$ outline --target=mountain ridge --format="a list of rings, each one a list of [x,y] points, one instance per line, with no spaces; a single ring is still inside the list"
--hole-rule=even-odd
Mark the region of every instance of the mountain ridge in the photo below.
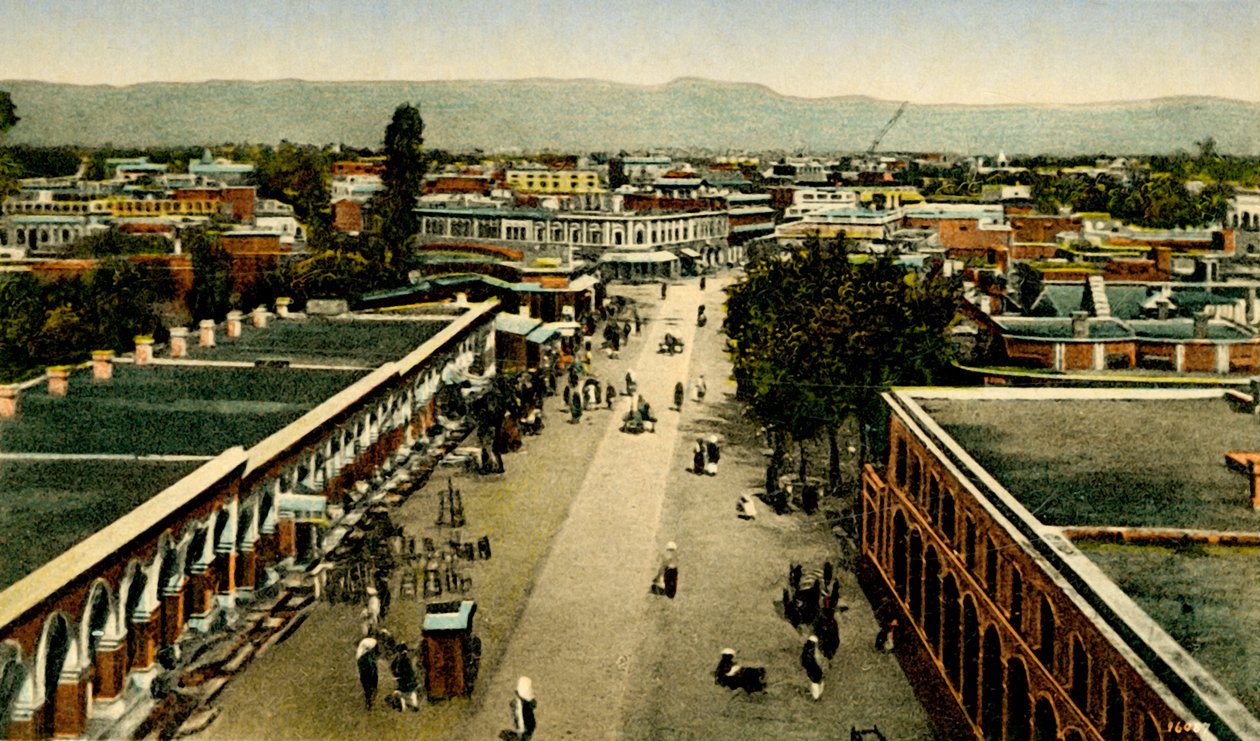
[[[864,151],[901,101],[853,95],[812,98],[784,95],[763,84],[682,77],[657,85],[640,85],[589,78],[557,79],[400,81],[212,80],[197,82],[144,82],[122,86],[2,80],[0,90],[10,90],[22,120],[8,135],[13,143],[142,146],[289,141],[377,146],[394,107],[405,101],[420,106],[431,147],[586,151],[664,148],[704,148],[709,150]],[[1152,154],[1193,148],[1194,142],[1212,135],[1221,153],[1260,154],[1260,103],[1226,98],[1187,95],[1140,100],[1051,104],[1005,104],[911,103],[885,140],[884,150],[1072,154],[1093,153]]]

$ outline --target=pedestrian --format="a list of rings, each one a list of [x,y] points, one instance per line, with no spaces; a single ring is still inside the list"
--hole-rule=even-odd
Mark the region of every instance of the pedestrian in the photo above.
[[[571,421],[575,424],[579,423],[582,415],[583,405],[580,393],[573,393],[571,396],[571,403],[570,407],[571,415]]]
[[[681,411],[685,395],[685,389],[682,382],[677,382],[674,391],[674,408]]]
[[[364,635],[370,635],[376,632],[380,622],[381,616],[381,601],[378,593],[378,589],[374,586],[366,587],[367,601],[363,615],[365,618],[367,629]]]
[[[662,594],[672,599],[676,596],[678,581],[678,570],[676,558],[677,545],[672,541],[667,543],[660,567],[652,589],[654,594]]]
[[[816,701],[820,699],[824,686],[823,664],[824,660],[819,647],[819,638],[811,633],[803,647],[800,662],[806,673],[807,678],[810,684],[810,691],[812,698]]]
[[[617,393],[615,388],[611,382],[607,384],[605,391],[605,403],[608,410],[612,409]]]
[[[706,277],[701,274],[699,282],[699,290],[704,291],[706,287]]]
[[[875,649],[882,653],[889,653],[894,651],[895,647],[895,641],[894,637],[898,622],[896,619],[891,619],[880,628],[875,639]]]
[[[697,402],[703,401],[707,392],[707,384],[702,373],[693,384],[692,391],[693,399]]]
[[[622,327],[621,332],[621,343],[626,344],[631,331],[631,326],[629,321],[625,321]],[[637,315],[636,317],[636,323],[637,321]]]
[[[522,676],[518,680],[514,696],[510,703],[510,709],[512,717],[512,729],[501,733],[499,737],[505,741],[530,741],[536,728],[536,710],[537,702],[532,689],[532,681],[527,677]]]
[[[585,374],[589,375],[591,372],[593,360],[589,342],[584,352],[583,359],[583,366]]]
[[[636,308],[633,316],[634,322],[634,331],[635,335],[640,334],[641,326],[641,319],[638,313]]]
[[[380,619],[383,620],[388,616],[392,601],[392,591],[390,587],[390,576],[389,572],[383,569],[379,569],[375,572],[374,579],[374,583],[378,593],[378,597],[380,604]]]
[[[662,300],[666,298],[667,292],[668,284],[662,281],[661,288],[661,298]]]
[[[359,677],[363,692],[366,708],[371,711],[378,686],[379,678],[377,665],[378,647],[377,639],[367,636],[360,641],[356,649],[356,661]]]
[[[717,436],[711,434],[706,441],[705,449],[706,459],[704,472],[708,475],[717,476],[717,468],[720,457],[720,451]]]
[[[697,475],[703,475],[705,472],[705,464],[706,446],[703,438],[697,438],[695,445],[693,447],[693,459],[692,472]]]
[[[400,643],[393,658],[390,663],[390,669],[395,679],[400,697],[399,711],[404,711],[409,707],[413,710],[418,711],[419,707],[417,674],[406,643]]]
[[[834,658],[839,646],[839,639],[838,626],[835,609],[824,608],[819,613],[814,625],[814,633],[818,636],[820,649],[824,657],[829,661]]]
[[[625,377],[626,395],[631,396],[635,394],[637,387],[637,383],[634,374],[632,370],[627,370]]]

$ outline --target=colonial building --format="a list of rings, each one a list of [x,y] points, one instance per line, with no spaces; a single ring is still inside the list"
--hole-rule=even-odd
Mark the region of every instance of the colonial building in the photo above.
[[[645,265],[649,268],[644,277],[663,277],[656,267],[673,264],[673,275],[677,275],[678,254],[689,249],[704,265],[742,261],[742,254],[728,243],[730,224],[728,213],[721,210],[674,212],[625,211],[618,208],[598,211],[571,211],[534,208],[420,208],[416,209],[422,225],[417,240],[419,244],[451,241],[492,243],[519,250],[528,258],[555,258],[570,262],[577,258],[602,263]]]
[[[156,656],[166,647],[195,645],[236,618],[252,602],[274,596],[287,575],[301,574],[321,553],[321,541],[359,501],[356,483],[387,475],[408,455],[427,455],[439,442],[428,437],[442,386],[494,370],[493,303],[449,307],[441,314],[389,318],[353,315],[319,318],[288,315],[286,304],[248,315],[232,311],[224,325],[203,321],[195,333],[172,328],[168,351],[155,358],[153,338],[139,337],[131,359],[96,352],[87,368],[52,368],[43,379],[0,389],[0,428],[6,459],[0,477],[7,515],[0,521],[4,558],[0,563],[0,736],[8,738],[129,737],[133,725],[154,703],[148,689],[157,673]]]
[[[938,701],[937,710],[954,738],[1026,739],[1260,739],[1255,628],[1254,548],[1260,543],[1255,396],[1230,391],[966,389],[906,389],[883,395],[890,416],[886,461],[864,468],[861,498],[861,559],[864,584],[887,602],[884,619],[898,619],[899,644],[925,671],[919,679]]]

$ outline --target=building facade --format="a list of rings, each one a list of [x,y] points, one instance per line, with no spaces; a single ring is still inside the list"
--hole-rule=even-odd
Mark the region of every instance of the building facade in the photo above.
[[[399,456],[422,444],[436,413],[436,393],[456,376],[494,373],[493,309],[495,302],[470,306],[444,319],[416,319],[440,324],[415,332],[420,344],[365,373],[346,374],[351,383],[339,389],[331,378],[330,395],[291,422],[254,443],[191,458],[194,469],[165,488],[145,479],[146,466],[137,459],[128,464],[133,487],[153,491],[140,505],[35,567],[0,573],[7,587],[0,591],[0,736],[21,739],[110,734],[111,723],[154,702],[147,691],[157,673],[157,654],[166,647],[193,644],[232,620],[237,611],[318,556],[318,538],[335,510],[350,509],[352,484],[392,468]],[[107,355],[95,356],[90,369],[50,369],[47,393],[32,386],[0,387],[0,426],[30,424],[66,405],[126,391],[128,384],[147,376],[155,384],[163,375],[192,374],[211,397],[242,374],[260,383],[286,382],[276,377],[220,366],[197,368],[190,356],[232,352],[241,360],[274,343],[268,332],[299,339],[310,334],[310,327],[283,335],[284,319],[270,329],[266,312],[259,311],[244,329],[240,312],[230,314],[225,328],[203,321],[199,336],[172,330],[171,358],[160,365],[154,360],[152,338],[139,338],[133,363],[116,364]],[[357,330],[396,344],[383,321],[364,319]],[[161,440],[146,433],[142,415],[131,423],[131,440]],[[296,365],[270,373],[307,373]],[[235,339],[215,341],[216,328]],[[373,342],[359,343],[369,358]],[[61,465],[90,466],[81,460]]]
[[[1102,422],[1125,402],[1156,412],[1169,403],[1206,404],[1205,413],[1233,424],[1221,391],[1181,392],[1059,390],[925,389],[899,391],[883,395],[890,416],[886,465],[865,467],[861,496],[861,558],[864,583],[887,602],[886,619],[899,619],[900,638],[930,671],[931,684],[948,702],[944,714],[956,720],[952,736],[1019,741],[1034,739],[1155,741],[1160,739],[1260,737],[1260,722],[1191,652],[1169,635],[1178,617],[1153,619],[1147,611],[1159,612],[1118,585],[1096,565],[1104,557],[1086,554],[1076,532],[1109,533],[1118,543],[1144,538],[1181,543],[1226,542],[1201,522],[1146,528],[1143,524],[1177,516],[1147,512],[1121,528],[1100,527],[1113,516],[1117,525],[1139,510],[1116,503],[1114,513],[1065,508],[1052,477],[1099,443],[1082,443],[1061,460],[1043,453],[1056,434],[1028,427],[1023,414],[1039,416],[1055,405],[1072,407],[1068,418]],[[967,433],[992,427],[995,434],[1022,432],[1030,445],[1023,454],[1036,459],[1021,470],[1038,479],[1032,484],[999,466],[998,442]],[[1090,498],[1120,497],[1125,493],[1101,483],[1109,477],[1104,464],[1090,463],[1099,481]],[[1239,481],[1236,505],[1224,508],[1218,524],[1246,511],[1246,485]],[[1236,429],[1244,441],[1252,422],[1241,416]],[[1034,504],[1027,491],[1039,485],[1047,499]],[[1212,476],[1231,487],[1229,475],[1213,471]],[[1193,450],[1185,450],[1182,461],[1198,462]],[[1213,447],[1206,448],[1206,461],[1213,463]],[[1140,442],[1121,442],[1140,450]]]

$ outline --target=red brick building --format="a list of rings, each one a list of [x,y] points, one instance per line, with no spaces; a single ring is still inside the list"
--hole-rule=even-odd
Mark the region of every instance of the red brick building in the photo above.
[[[861,573],[865,587],[888,606],[884,620],[898,619],[898,645],[922,671],[915,678],[936,703],[935,713],[952,738],[1146,741],[1195,738],[1260,738],[1259,703],[1251,691],[1252,661],[1241,658],[1253,643],[1247,596],[1231,589],[1233,563],[1246,552],[1224,544],[1207,556],[1206,545],[1260,541],[1252,518],[1249,482],[1219,463],[1228,451],[1254,448],[1253,400],[1241,411],[1221,391],[913,389],[883,395],[890,415],[887,460],[864,470],[861,499]],[[1208,636],[1188,631],[1184,616],[1213,603],[1242,613],[1209,639],[1230,647],[1218,652],[1204,646]],[[1163,543],[1174,555],[1152,557],[1150,543]],[[1227,539],[1222,531],[1250,530]]]

